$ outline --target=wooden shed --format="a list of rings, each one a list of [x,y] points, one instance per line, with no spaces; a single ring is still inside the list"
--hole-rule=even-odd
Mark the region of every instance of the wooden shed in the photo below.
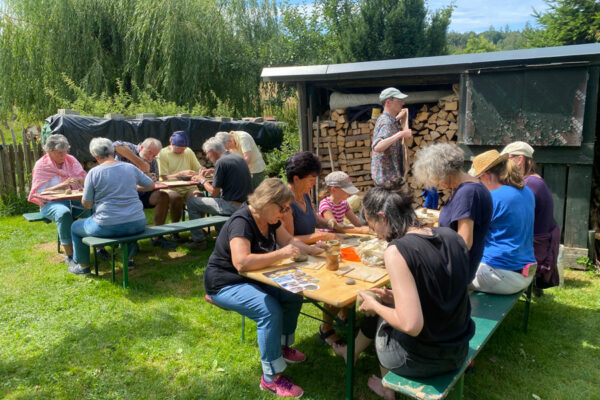
[[[454,140],[466,150],[467,158],[493,148],[499,149],[511,141],[524,140],[535,148],[534,160],[553,193],[555,219],[561,228],[562,240],[566,247],[587,249],[590,227],[597,228],[597,221],[590,219],[590,205],[598,204],[597,200],[591,202],[595,158],[595,143],[600,131],[598,117],[598,93],[600,66],[600,44],[580,45],[473,54],[390,60],[343,64],[263,68],[262,77],[265,82],[279,82],[296,87],[299,101],[299,130],[302,149],[321,152],[322,144],[316,145],[313,140],[324,136],[316,122],[326,121],[346,132],[355,128],[344,119],[332,121],[331,116],[343,115],[343,110],[329,108],[332,93],[351,95],[370,95],[369,99],[386,87],[394,86],[406,93],[442,93],[440,100],[426,97],[412,114],[412,128],[415,133],[415,126],[435,135],[423,136],[423,143],[430,144],[439,136],[436,125],[426,120],[416,122],[415,113],[442,110],[450,95],[458,99],[457,130]],[[329,167],[350,165],[347,159],[332,160],[331,145],[327,145],[329,156],[324,158]],[[350,171],[358,175],[368,166],[363,157]],[[344,139],[330,139],[340,145],[339,157],[356,149],[344,149]]]

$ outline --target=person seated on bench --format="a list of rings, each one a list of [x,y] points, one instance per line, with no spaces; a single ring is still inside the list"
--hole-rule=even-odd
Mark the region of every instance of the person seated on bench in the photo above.
[[[90,170],[85,180],[82,201],[84,207],[88,209],[94,208],[93,215],[85,219],[74,222],[71,228],[74,246],[74,257],[69,266],[69,272],[76,274],[86,274],[90,272],[90,254],[89,247],[82,242],[82,238],[87,236],[106,237],[113,237],[128,236],[144,231],[146,226],[146,219],[141,202],[137,193],[137,186],[142,186],[146,190],[152,190],[155,182],[133,165],[115,160],[113,143],[107,138],[95,138],[90,141],[89,150],[99,164]]]
[[[294,153],[288,158],[285,165],[288,185],[294,194],[294,199],[291,204],[291,211],[284,215],[283,223],[286,230],[294,235],[296,239],[308,244],[314,243],[320,240],[334,240],[338,238],[335,233],[322,231],[314,231],[318,228],[328,229],[328,221],[318,214],[313,207],[310,197],[310,192],[316,184],[316,177],[321,173],[321,164],[319,158],[314,154],[308,151]],[[331,315],[338,315],[339,309],[329,305],[324,305],[328,312],[323,311],[323,324],[319,326],[318,337],[326,344],[340,343],[340,339],[335,332]],[[341,319],[346,315],[340,314]]]
[[[205,141],[202,147],[209,160],[214,164],[214,178],[211,184],[208,180],[209,169],[202,169],[199,174],[191,179],[199,183],[211,197],[191,197],[187,202],[190,220],[200,218],[205,214],[220,215],[227,216],[233,214],[247,198],[252,191],[251,175],[247,164],[241,156],[226,151],[224,146],[219,139],[212,137]],[[192,242],[189,247],[201,249],[206,249],[206,238],[203,229],[195,229],[191,231]]]
[[[473,160],[474,176],[479,178],[491,193],[494,208],[489,229],[485,239],[483,256],[475,277],[471,284],[473,290],[489,293],[500,294],[514,294],[528,287],[535,275],[535,260],[533,245],[533,233],[535,202],[533,194],[530,189],[526,187],[518,167],[513,163],[508,161],[508,154],[501,155],[495,150],[490,150],[477,156]]]
[[[91,214],[87,211],[79,201],[53,201],[47,202],[37,198],[35,194],[48,190],[82,189],[86,173],[76,158],[68,154],[70,146],[66,137],[60,134],[54,134],[47,138],[43,148],[46,154],[37,160],[33,169],[31,190],[28,197],[28,201],[40,206],[40,211],[43,217],[56,223],[60,242],[66,255],[65,262],[68,266],[72,260],[73,250],[71,231],[71,226],[75,218],[85,217]]]
[[[362,303],[358,309],[369,314],[362,319],[355,343],[355,358],[346,362],[355,362],[357,357],[373,341],[383,377],[389,370],[398,375],[412,378],[436,376],[459,368],[467,356],[470,340],[474,334],[475,327],[470,315],[470,305],[467,287],[469,282],[468,263],[468,251],[464,242],[456,232],[447,227],[433,228],[422,228],[412,207],[413,193],[396,182],[373,188],[367,193],[363,201],[363,213],[369,225],[380,239],[391,241],[384,254],[385,266],[390,279],[391,289],[373,289],[369,291],[358,291]],[[387,399],[394,399],[394,392],[384,388],[380,378],[373,376],[368,380],[368,386],[377,394]],[[334,345],[335,354],[346,357],[346,345]]]
[[[524,178],[524,183],[533,193],[535,200],[534,225],[533,231],[534,253],[537,264],[533,293],[538,296],[543,295],[543,289],[559,285],[559,274],[557,265],[560,242],[560,231],[553,217],[553,204],[552,193],[544,180],[536,171],[536,164],[533,158],[534,149],[525,142],[518,141],[509,144],[502,150],[500,154],[509,154],[509,160],[517,165]]]
[[[159,176],[158,164],[155,158],[162,149],[162,144],[157,138],[146,138],[143,142],[137,145],[124,141],[116,141],[113,143],[115,150],[115,160],[131,163],[138,167],[142,171],[154,180]],[[138,190],[138,195],[145,209],[154,208],[154,226],[164,225],[169,209],[170,198],[167,192],[160,190],[146,191]],[[178,245],[168,240],[161,236],[152,238],[150,242],[152,246],[160,246],[164,248],[174,248]]]
[[[202,166],[200,164],[193,150],[188,147],[189,143],[188,137],[184,131],[175,131],[170,138],[170,145],[162,149],[157,156],[160,178],[163,180],[176,180],[182,177],[191,177],[197,175]],[[187,199],[193,196],[196,187],[192,186],[167,189],[164,191],[169,195],[170,201],[170,213],[172,222],[178,222],[182,219],[183,207]],[[172,237],[179,238],[179,234],[174,234]]]
[[[309,246],[295,239],[282,227],[281,220],[284,214],[289,211],[294,195],[282,181],[276,178],[270,178],[263,181],[249,198],[247,202],[232,214],[221,230],[216,241],[215,248],[209,259],[204,275],[204,284],[206,292],[217,306],[237,312],[257,322],[257,336],[263,373],[260,383],[260,388],[274,393],[282,397],[299,397],[304,392],[288,378],[280,374],[286,369],[286,363],[296,363],[306,360],[305,354],[290,347],[293,343],[298,318],[302,305],[302,296],[243,277],[238,272],[259,270],[282,260],[298,256],[301,252],[307,254],[319,254],[323,249]]]
[[[469,271],[470,281],[474,278],[483,254],[484,240],[490,225],[493,209],[492,199],[489,190],[477,179],[463,171],[464,157],[464,151],[454,144],[446,143],[439,143],[422,148],[417,152],[415,161],[413,165],[413,173],[417,180],[425,186],[436,186],[452,190],[452,195],[441,210],[439,217],[439,227],[449,227],[458,233],[464,240],[469,250]]]

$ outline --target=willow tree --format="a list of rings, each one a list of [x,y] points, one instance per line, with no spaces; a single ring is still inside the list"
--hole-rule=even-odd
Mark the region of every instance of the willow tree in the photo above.
[[[277,34],[277,8],[271,1],[241,0],[222,2],[215,0],[168,0],[160,2],[153,0],[4,0],[0,30],[0,71],[3,77],[0,87],[0,111],[5,112],[15,105],[39,117],[53,112],[57,105],[44,95],[48,90],[57,93],[57,97],[68,98],[72,95],[64,81],[64,75],[90,93],[115,93],[119,81],[129,91],[135,82],[141,89],[150,86],[168,100],[184,105],[192,105],[199,102],[214,106],[218,101],[227,102],[240,114],[257,112],[260,68],[266,63],[265,52],[258,51]],[[271,21],[265,29],[265,20]]]

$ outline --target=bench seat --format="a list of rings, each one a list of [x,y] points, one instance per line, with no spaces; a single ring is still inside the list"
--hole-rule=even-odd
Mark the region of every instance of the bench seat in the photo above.
[[[471,307],[472,305],[471,316],[475,324],[475,334],[470,341],[468,354],[462,366],[454,372],[430,378],[406,378],[390,372],[383,378],[383,385],[388,388],[412,398],[431,400],[444,399],[450,392],[454,385],[458,383],[453,397],[462,398],[464,372],[520,298],[523,292],[511,295],[498,295],[474,292],[470,295]],[[527,324],[531,291],[531,284],[525,293],[527,302],[525,312],[524,325],[525,333]]]
[[[21,215],[29,222],[43,222],[48,223],[52,222],[52,221],[44,217],[43,217],[41,212],[33,212],[29,213],[26,213]]]
[[[137,242],[139,240],[160,236],[209,227],[213,226],[218,227],[223,225],[229,218],[228,216],[221,216],[219,215],[167,224],[158,226],[147,227],[144,231],[134,235],[119,237],[97,237],[89,236],[82,239],[83,243],[94,248],[102,246],[113,246],[112,259],[112,280],[115,281],[115,247],[121,245],[123,249],[123,288],[128,287],[128,262],[129,244]],[[98,273],[97,258],[95,256],[94,261],[96,276]]]

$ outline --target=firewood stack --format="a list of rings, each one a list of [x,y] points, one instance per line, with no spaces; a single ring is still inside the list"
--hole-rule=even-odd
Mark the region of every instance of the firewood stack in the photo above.
[[[332,171],[331,165],[333,161],[334,170],[341,170],[347,173],[352,179],[354,185],[362,191],[366,191],[374,185],[370,174],[371,168],[371,146],[373,131],[376,120],[372,119],[367,122],[349,122],[344,109],[335,109],[330,111],[330,118],[319,122],[313,122],[313,146],[321,161],[323,167],[322,178]],[[415,191],[415,201],[417,206],[422,206],[424,199],[420,195],[423,188],[417,184],[411,173],[411,169],[415,154],[419,149],[437,142],[456,142],[458,126],[457,118],[458,112],[458,97],[453,95],[440,99],[437,104],[424,104],[420,107],[416,117],[412,119],[412,125],[413,137],[405,140],[408,151],[408,158],[409,168],[407,176],[407,184]],[[446,202],[450,195],[450,191],[439,188],[441,205]],[[323,187],[323,180],[321,180],[321,190]]]

